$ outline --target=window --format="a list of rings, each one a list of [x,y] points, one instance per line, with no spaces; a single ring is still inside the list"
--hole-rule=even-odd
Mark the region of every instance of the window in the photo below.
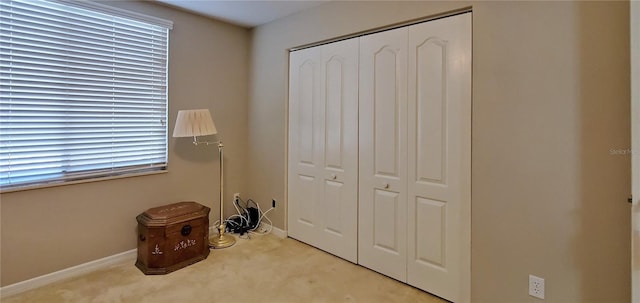
[[[20,187],[126,175],[167,169],[167,85],[168,33],[172,26],[172,22],[84,1],[1,0],[0,5],[0,189],[5,190]]]

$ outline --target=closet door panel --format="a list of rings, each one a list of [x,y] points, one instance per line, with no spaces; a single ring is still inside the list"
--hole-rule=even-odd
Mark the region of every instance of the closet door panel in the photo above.
[[[329,180],[325,180],[324,189],[324,196],[325,206],[323,210],[326,220],[324,228],[324,232],[329,234],[332,236],[336,236],[340,238],[344,237],[345,231],[345,219],[350,219],[345,217],[342,213],[343,209],[342,205],[344,201],[344,183]]]
[[[411,114],[408,118],[408,172],[409,230],[407,274],[407,283],[454,302],[460,300],[463,287],[462,266],[468,266],[469,234],[464,235],[463,230],[470,228],[470,190],[471,94],[470,88],[471,70],[471,14],[463,14],[415,25],[409,28],[409,88],[408,103]]]
[[[288,184],[288,232],[290,236],[312,245],[318,245],[320,241],[318,230],[321,226],[320,217],[316,214],[320,209],[320,193],[318,183],[320,170],[322,162],[319,133],[318,129],[321,121],[318,117],[321,113],[318,105],[320,98],[320,91],[321,59],[319,49],[310,49],[291,53],[290,60],[289,121]]]
[[[420,240],[415,242],[415,259],[419,262],[427,263],[442,267],[444,264],[445,249],[444,251],[445,228],[447,207],[447,202],[420,197],[416,197],[415,204],[416,231],[415,238]]]
[[[314,215],[314,211],[316,208],[315,203],[315,199],[301,198],[298,203],[298,211],[297,220],[296,224],[301,224],[308,228],[313,228],[317,225],[316,216]],[[300,193],[314,193],[316,192],[315,188],[316,178],[312,176],[306,175],[300,173],[297,175],[298,179],[296,181],[297,191]],[[302,195],[296,195],[297,198]]]
[[[399,255],[403,249],[399,246],[397,234],[404,230],[403,224],[397,220],[399,209],[401,209],[404,202],[399,200],[400,193],[386,190],[375,189],[373,209],[374,222],[389,222],[389,224],[374,224],[373,239],[373,245],[376,249],[387,252],[394,255]]]
[[[326,114],[325,121],[325,167],[343,171],[344,136],[343,131],[345,122],[344,119],[344,105],[345,89],[354,89],[347,87],[350,85],[344,82],[350,80],[345,78],[345,68],[347,68],[345,58],[337,56],[333,56],[325,62],[325,70],[326,74],[325,81],[325,101]]]
[[[362,37],[360,41],[360,110],[359,121],[360,125],[359,190],[359,230],[358,263],[401,281],[406,281],[406,209],[406,134],[406,94],[407,84],[406,80],[407,28],[401,28]]]
[[[445,157],[447,124],[446,109],[446,92],[443,88],[446,83],[446,72],[445,58],[447,54],[446,42],[433,36],[414,48],[416,61],[416,103],[414,107],[416,136],[411,139],[416,140],[416,156],[414,160],[417,165],[417,181],[428,183],[444,184],[446,176],[446,161]]]
[[[299,81],[297,95],[297,121],[296,135],[299,143],[297,147],[299,158],[298,164],[304,163],[314,167],[316,163],[314,147],[315,147],[314,140],[314,134],[313,119],[315,111],[314,104],[318,97],[316,92],[317,88],[314,82],[317,77],[318,68],[319,68],[317,61],[310,59],[304,61],[299,68],[297,80]]]
[[[352,262],[357,262],[357,248],[358,156],[358,49],[359,45],[358,38],[354,38],[321,46],[322,57],[321,100],[321,105],[323,113],[323,150],[322,181],[324,193],[322,208],[323,216],[321,232],[321,248],[329,252]]]
[[[394,47],[386,45],[372,55],[373,73],[373,93],[372,97],[374,118],[373,122],[374,162],[374,168],[376,176],[399,179],[400,149],[399,143],[404,128],[400,125],[405,122],[399,119],[400,109],[404,100],[400,99],[399,91],[402,84],[398,82],[399,73],[404,72],[401,70],[396,70],[403,65],[399,61],[403,59]]]

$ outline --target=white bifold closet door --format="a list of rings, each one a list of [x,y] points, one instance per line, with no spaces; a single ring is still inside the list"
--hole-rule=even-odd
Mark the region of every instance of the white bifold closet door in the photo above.
[[[467,298],[463,291],[469,289],[470,243],[471,85],[471,14],[467,13],[367,36],[361,37],[359,88],[360,92],[359,215],[359,263],[365,266],[454,302]]]
[[[307,243],[352,262],[357,262],[358,126],[358,38],[291,52],[290,58],[288,184],[288,233],[291,237]]]
[[[401,281],[406,282],[407,238],[407,100],[407,39],[408,29],[405,27],[361,37],[360,42],[360,65],[359,88],[360,92],[359,141],[360,146],[359,161],[359,244],[358,263]]]
[[[410,239],[408,249],[407,278],[408,283],[452,301],[459,301],[464,282],[463,277],[464,268],[470,268],[470,231],[471,167],[471,13],[465,14],[416,25],[409,28],[409,83],[408,104],[410,114],[408,118],[409,153],[408,158],[408,235]]]

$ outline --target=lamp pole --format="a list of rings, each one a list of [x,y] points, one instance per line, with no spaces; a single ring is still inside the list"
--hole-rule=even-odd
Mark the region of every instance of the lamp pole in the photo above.
[[[223,156],[223,152],[224,146],[221,140],[216,142],[212,142],[218,144],[219,157],[219,168],[220,186],[219,190],[220,194],[220,219],[218,227],[218,235],[210,238],[210,246],[217,249],[221,248],[225,248],[231,246],[235,243],[235,239],[233,236],[225,234],[226,224],[224,217],[224,200],[223,181],[224,171]]]

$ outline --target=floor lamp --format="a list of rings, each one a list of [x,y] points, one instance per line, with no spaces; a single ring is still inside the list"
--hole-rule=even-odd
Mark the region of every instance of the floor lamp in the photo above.
[[[223,206],[224,197],[223,192],[223,146],[222,141],[198,141],[196,137],[217,134],[217,130],[208,109],[198,109],[196,110],[180,110],[176,119],[173,135],[173,137],[193,137],[193,144],[197,146],[203,144],[209,145],[212,144],[217,144],[219,153],[220,194],[220,222],[217,227],[218,231],[218,235],[210,237],[210,241],[209,245],[214,248],[225,248],[235,244],[235,238],[231,235],[225,234],[226,224],[224,219]]]

